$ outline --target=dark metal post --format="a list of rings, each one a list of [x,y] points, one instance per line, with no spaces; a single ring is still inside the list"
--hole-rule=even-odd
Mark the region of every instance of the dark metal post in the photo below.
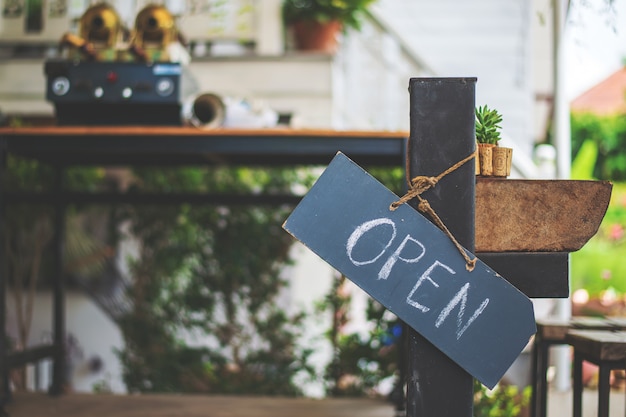
[[[549,360],[550,341],[544,340],[541,330],[535,336],[534,342],[532,348],[532,377],[533,385],[531,395],[531,417],[545,417],[547,414],[547,383],[546,376]]]
[[[6,328],[6,299],[7,273],[8,269],[5,249],[5,227],[6,203],[4,194],[0,187],[0,327],[0,383],[1,387],[0,392],[0,413],[3,413],[3,405],[10,399],[11,395],[9,384],[9,370],[7,365],[6,356],[8,352]],[[5,140],[0,140],[0,181],[5,177],[7,151]]]
[[[54,234],[52,242],[53,256],[53,330],[53,341],[55,348],[55,352],[53,360],[53,380],[50,389],[50,395],[58,395],[62,394],[64,389],[66,373],[65,342],[65,277],[63,269],[63,243],[65,231],[65,213],[66,203],[62,197],[63,193],[64,166],[59,165],[55,167],[56,174],[54,191],[57,198],[53,205],[54,213]]]
[[[573,401],[572,408],[573,406],[573,417],[582,417],[582,394],[583,390],[582,377],[582,364],[583,360],[582,355],[574,349],[573,374],[573,391],[572,395]]]
[[[412,78],[409,85],[410,101],[410,131],[408,169],[411,177],[419,175],[435,176],[471,154],[475,148],[474,115],[476,78]],[[408,338],[407,417],[471,417],[473,408],[473,378],[423,337],[411,329]],[[475,221],[475,166],[472,160],[444,178],[432,189],[422,194],[459,242],[470,251],[474,251]]]

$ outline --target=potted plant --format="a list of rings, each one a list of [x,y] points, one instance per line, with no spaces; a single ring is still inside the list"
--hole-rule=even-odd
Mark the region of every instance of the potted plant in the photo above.
[[[501,128],[502,116],[497,110],[489,108],[485,105],[475,109],[476,120],[475,127],[476,139],[478,144],[476,166],[476,175],[504,177],[510,175],[512,156],[512,149],[498,146],[501,138]]]
[[[360,30],[361,20],[368,7],[376,0],[283,0],[282,9],[282,14],[285,27],[291,31],[296,49],[332,53],[336,51],[338,44],[338,34],[349,28]]]

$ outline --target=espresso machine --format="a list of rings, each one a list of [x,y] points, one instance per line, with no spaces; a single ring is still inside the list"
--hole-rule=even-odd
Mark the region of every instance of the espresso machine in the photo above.
[[[78,34],[66,33],[60,43],[65,55],[62,59],[47,60],[44,69],[46,77],[46,99],[54,105],[58,125],[180,125],[183,90],[186,75],[182,63],[171,61],[170,47],[179,40],[174,17],[163,5],[148,5],[136,15],[134,27],[131,31],[125,30],[117,12],[109,4],[101,3],[89,7],[80,18]]]

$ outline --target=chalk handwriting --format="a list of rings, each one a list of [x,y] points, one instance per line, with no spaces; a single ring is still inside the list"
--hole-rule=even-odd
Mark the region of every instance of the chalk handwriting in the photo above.
[[[427,312],[430,311],[430,308],[423,305],[412,299],[414,295],[423,282],[424,280],[428,280],[434,287],[439,288],[439,284],[431,278],[431,274],[436,267],[441,267],[447,270],[450,274],[455,274],[455,271],[438,261],[435,261],[421,276],[407,297],[406,302],[410,305],[414,307],[423,312]]]
[[[349,237],[346,243],[346,253],[351,262],[356,266],[361,266],[373,264],[380,260],[392,246],[397,236],[397,229],[395,223],[390,218],[377,218],[363,223],[356,227]],[[489,298],[485,298],[467,321],[464,323],[468,301],[468,296],[470,288],[470,283],[465,283],[448,303],[441,310],[435,322],[435,327],[439,329],[453,311],[458,308],[456,319],[456,339],[459,340],[472,323],[480,316],[489,304]],[[407,234],[382,265],[378,273],[378,280],[387,280],[398,261],[408,264],[417,264],[424,256],[426,252],[426,246],[413,237]],[[433,278],[433,274],[436,269],[442,269],[451,275],[457,274],[452,268],[436,259],[420,276],[406,298],[406,303],[424,313],[429,312],[433,306],[426,306],[416,300],[416,295],[424,283],[428,283],[437,289],[441,285]],[[355,259],[355,248],[361,238],[379,227],[392,228],[389,238],[381,244],[382,250],[370,259]],[[388,234],[388,230],[379,230],[377,237],[384,233]],[[408,256],[409,252],[415,252]]]
[[[380,218],[368,221],[358,226],[350,236],[347,242],[346,249],[348,257],[353,264],[357,266],[361,266],[374,263],[379,259],[392,244],[397,234],[397,230],[394,222],[387,218]],[[364,234],[381,225],[387,225],[392,227],[392,234],[382,251],[372,259],[361,261],[354,260],[353,254],[354,248],[359,240]],[[423,244],[410,236],[411,235],[407,235],[395,251],[387,260],[379,272],[378,279],[387,279],[393,267],[398,260],[408,263],[416,263],[422,258],[425,253],[425,248]],[[409,241],[419,246],[419,254],[413,258],[404,258],[400,256]]]
[[[455,296],[441,312],[435,323],[435,327],[439,328],[441,325],[456,306],[460,304],[457,316],[457,340],[460,338],[470,325],[474,322],[487,306],[489,302],[489,298],[486,298],[476,310],[464,326],[461,328],[467,302],[467,295],[471,284],[467,282]]]
[[[394,222],[386,218],[379,218],[364,223],[357,227],[348,239],[346,247],[348,257],[353,264],[357,266],[361,266],[373,263],[377,261],[382,256],[392,243],[396,235],[396,227]],[[366,261],[357,261],[353,258],[352,253],[357,242],[365,233],[380,225],[390,225],[392,228],[392,235],[388,242],[381,252],[375,257]]]
[[[423,244],[407,234],[403,241],[398,247],[394,253],[390,256],[379,272],[378,279],[387,279],[390,273],[392,268],[399,259],[406,263],[416,263],[424,256],[425,252],[425,248]],[[405,248],[408,242],[412,242],[418,245],[420,249],[419,255],[413,258],[404,258],[400,256],[400,255]]]

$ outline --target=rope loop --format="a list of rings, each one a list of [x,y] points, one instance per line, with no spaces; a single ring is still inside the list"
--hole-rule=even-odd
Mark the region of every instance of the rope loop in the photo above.
[[[474,268],[477,260],[475,256],[472,260],[463,248],[445,225],[441,219],[432,208],[427,200],[422,197],[421,194],[433,187],[445,176],[454,171],[475,157],[474,152],[467,157],[453,165],[437,176],[417,176],[409,180],[409,189],[405,195],[399,198],[399,200],[392,202],[389,208],[391,211],[395,211],[401,205],[415,198],[419,199],[417,207],[418,211],[429,216],[434,223],[449,237],[466,261],[466,269],[471,272]]]

